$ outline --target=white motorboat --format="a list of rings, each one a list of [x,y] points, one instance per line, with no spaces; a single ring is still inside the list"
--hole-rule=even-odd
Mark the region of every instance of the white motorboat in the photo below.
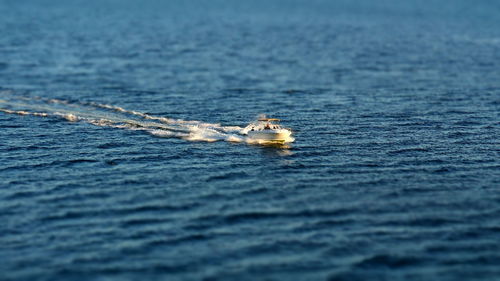
[[[293,141],[293,138],[290,137],[292,133],[290,129],[282,128],[279,124],[275,124],[281,120],[273,118],[259,118],[258,121],[249,125],[245,128],[246,134],[253,140],[266,142],[270,142],[283,143]]]

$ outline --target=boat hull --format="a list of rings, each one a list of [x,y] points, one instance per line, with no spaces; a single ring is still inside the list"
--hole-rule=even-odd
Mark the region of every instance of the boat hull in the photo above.
[[[282,131],[252,131],[248,132],[248,136],[253,139],[258,140],[274,142],[284,142],[288,140],[292,132],[284,130]]]

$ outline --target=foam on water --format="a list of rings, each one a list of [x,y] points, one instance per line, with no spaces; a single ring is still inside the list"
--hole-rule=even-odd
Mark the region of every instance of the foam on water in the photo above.
[[[9,114],[26,115],[38,116],[43,117],[47,117],[48,115],[47,113],[41,112],[30,112],[22,110],[17,111],[15,110],[4,109],[0,108],[0,112],[3,112]]]
[[[59,118],[71,122],[85,122],[96,126],[145,131],[153,136],[169,138],[179,138],[190,141],[201,141],[210,142],[223,141],[253,144],[269,144],[269,141],[265,141],[252,139],[246,136],[246,129],[238,126],[226,126],[216,123],[210,123],[194,120],[186,120],[155,116],[140,112],[126,109],[118,106],[111,105],[92,102],[72,101],[59,99],[46,99],[39,97],[24,97],[12,96],[0,101],[6,108],[0,108],[0,111],[9,114],[26,115]],[[294,138],[290,138],[285,142],[293,142]]]

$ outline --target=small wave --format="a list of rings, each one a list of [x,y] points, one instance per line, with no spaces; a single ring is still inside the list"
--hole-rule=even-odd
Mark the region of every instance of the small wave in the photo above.
[[[69,164],[84,163],[92,163],[99,162],[98,160],[92,159],[75,159],[67,161]]]
[[[427,148],[417,147],[413,147],[415,148],[406,148],[390,151],[389,154],[399,154],[410,153],[423,152],[427,152],[431,151]]]
[[[420,264],[424,261],[421,258],[413,256],[404,256],[385,254],[380,254],[367,258],[366,258],[356,264],[357,267],[364,268],[390,268],[395,269],[404,267],[415,266]]]
[[[127,219],[120,224],[124,227],[134,227],[143,225],[162,224],[166,223],[171,221],[172,220],[161,218],[134,218],[130,219]]]
[[[244,178],[248,176],[248,174],[244,172],[230,172],[228,173],[224,173],[220,175],[213,176],[207,179],[207,181],[215,181],[231,179],[236,178]]]
[[[122,142],[107,142],[109,143],[104,143],[97,146],[97,148],[102,149],[107,149],[119,147],[122,147],[126,145],[126,143]]]

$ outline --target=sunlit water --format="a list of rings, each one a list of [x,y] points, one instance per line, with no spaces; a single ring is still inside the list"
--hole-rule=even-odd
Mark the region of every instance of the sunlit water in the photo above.
[[[500,163],[499,159],[500,59],[500,8],[495,3],[458,1],[277,1],[116,1],[6,1],[0,2],[0,269],[0,280],[492,280],[500,278]],[[284,145],[260,145],[249,140],[241,130],[261,114],[282,119],[282,125],[293,130],[294,140]]]

